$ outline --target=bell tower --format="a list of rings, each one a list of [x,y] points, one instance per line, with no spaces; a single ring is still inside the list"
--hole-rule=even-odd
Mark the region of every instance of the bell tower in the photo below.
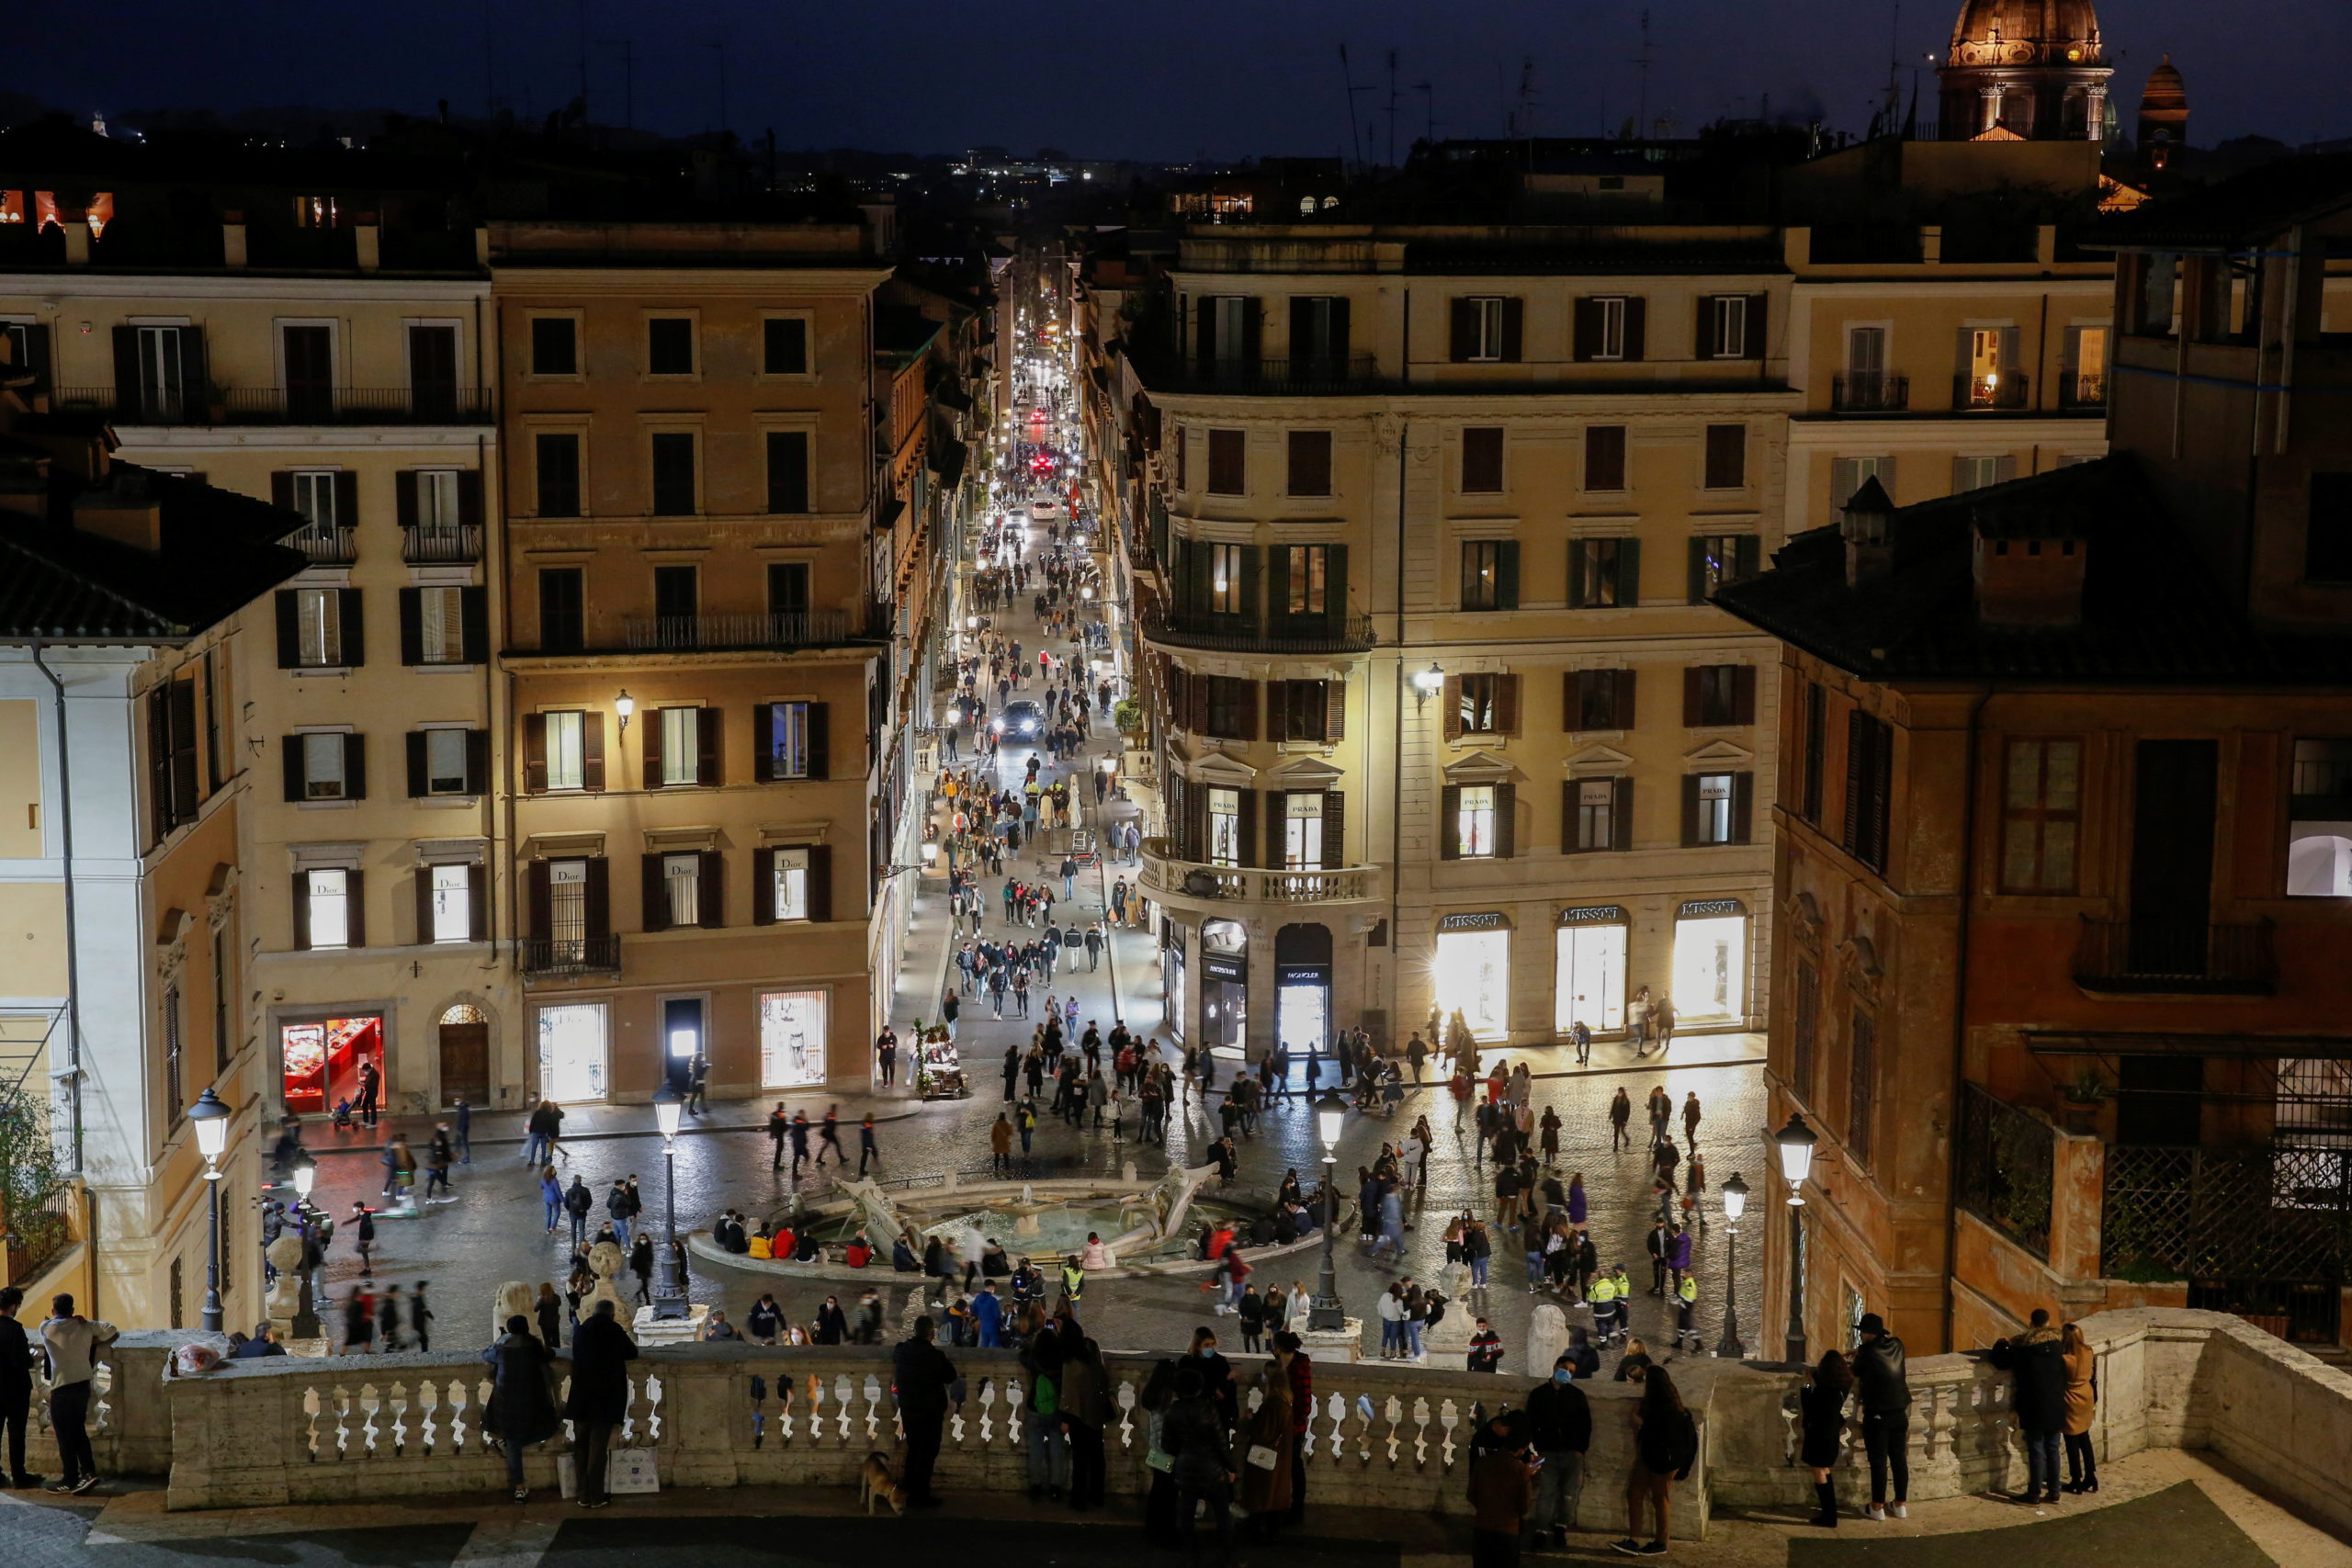
[[[2186,144],[2189,107],[2182,73],[2170,63],[2168,53],[2151,73],[2139,106],[2134,138],[2142,161],[2152,170],[2164,170],[2174,154]]]
[[[1946,61],[1940,68],[1940,140],[2104,141],[2106,135],[2108,83],[2111,75],[2091,0],[1965,0],[1953,31]]]

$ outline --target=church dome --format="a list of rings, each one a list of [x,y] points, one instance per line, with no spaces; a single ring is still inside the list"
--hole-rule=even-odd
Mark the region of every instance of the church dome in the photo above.
[[[2096,66],[2105,64],[2098,24],[2091,0],[1964,0],[1951,39],[1948,66]]]
[[[2167,53],[2150,75],[2141,100],[2142,110],[2172,109],[2187,111],[2188,100],[2184,78],[2178,69],[2172,65]]]

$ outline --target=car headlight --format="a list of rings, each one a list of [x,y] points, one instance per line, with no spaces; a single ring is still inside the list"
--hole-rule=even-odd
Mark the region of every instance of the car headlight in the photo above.
[[[1004,722],[1000,718],[992,721],[990,726],[992,732],[1001,733],[1004,728]]]

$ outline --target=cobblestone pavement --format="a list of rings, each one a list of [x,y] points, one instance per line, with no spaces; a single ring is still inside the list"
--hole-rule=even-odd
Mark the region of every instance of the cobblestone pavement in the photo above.
[[[1684,1035],[1671,1048],[1677,1065],[1635,1062],[1624,1045],[1598,1044],[1590,1070],[1578,1070],[1565,1046],[1502,1054],[1534,1064],[1536,1105],[1556,1107],[1564,1123],[1559,1174],[1584,1173],[1601,1264],[1622,1260],[1645,1292],[1650,1188],[1638,1114],[1634,1148],[1611,1152],[1606,1104],[1622,1083],[1638,1106],[1657,1083],[1678,1102],[1695,1089],[1707,1113],[1699,1136],[1714,1185],[1742,1168],[1762,1197],[1767,1187],[1758,1037]],[[429,1280],[444,1334],[473,1335],[484,1305],[503,1280],[562,1280],[569,1230],[545,1231],[537,1183],[520,1162],[518,1116],[478,1117],[473,1164],[457,1168],[455,1200],[428,1204],[416,1219],[379,1218],[377,1280]],[[984,1000],[965,1007],[957,1040],[976,1096],[967,1101],[926,1104],[860,1083],[787,1098],[816,1119],[827,1102],[840,1103],[848,1148],[862,1110],[892,1118],[877,1129],[883,1179],[988,1168],[988,1126],[1001,1109],[1001,1058],[1043,1020],[1043,994],[1035,1018],[993,1020]],[[1442,1272],[1446,1216],[1468,1206],[1491,1213],[1490,1173],[1475,1162],[1476,1140],[1443,1088],[1409,1088],[1394,1122],[1351,1115],[1338,1151],[1343,1205],[1352,1201],[1354,1171],[1426,1113],[1438,1141],[1401,1264],[1364,1261],[1350,1234],[1339,1246],[1339,1284],[1351,1310],[1371,1320],[1374,1295],[1401,1270],[1429,1281]],[[767,1168],[763,1101],[715,1102],[676,1146],[676,1208],[681,1227],[701,1227],[728,1205],[760,1214],[831,1188],[833,1168],[798,1184]],[[1042,989],[1080,1002],[1079,1027],[1122,1019],[1141,1034],[1162,1029],[1162,993],[1155,949],[1144,931],[1114,931],[1101,967],[1089,968],[1082,948]],[[580,1171],[599,1198],[616,1177],[638,1175],[652,1224],[662,1223],[662,1156],[648,1107],[581,1107],[568,1122],[561,1174]],[[1087,1311],[1106,1345],[1137,1349],[1176,1345],[1206,1315],[1206,1297],[1195,1280],[1101,1280],[1088,1290]],[[1037,1133],[1040,1156],[1111,1175],[1128,1158],[1149,1179],[1171,1160],[1195,1164],[1212,1134],[1209,1110],[1195,1098],[1161,1150],[1046,1117]],[[936,1018],[949,941],[944,876],[925,876],[918,895],[894,1020],[904,1035],[916,1018]],[[1311,1113],[1296,1096],[1278,1100],[1241,1150],[1241,1185],[1271,1192],[1289,1169],[1313,1186],[1321,1156]],[[352,1134],[349,1153],[321,1160],[316,1199],[341,1221],[356,1199],[379,1200],[381,1175],[368,1134]],[[1523,1344],[1531,1303],[1521,1254],[1498,1249],[1483,1308],[1513,1352]],[[1720,1331],[1728,1235],[1712,1192],[1693,1259],[1702,1288],[1700,1328],[1711,1347]],[[1074,900],[1057,904],[1057,919],[1106,922],[1110,884],[1138,868],[1108,863],[1080,874]],[[695,1299],[726,1305],[736,1320],[768,1280],[714,1268],[695,1278]],[[1738,1289],[1747,1345],[1759,1345],[1758,1238],[1741,1237]],[[1257,1283],[1315,1286],[1318,1259],[1311,1251],[1269,1261]],[[362,1277],[345,1225],[324,1269],[329,1294],[339,1297]],[[1118,745],[1106,723],[1092,743],[1063,768],[1040,754],[1046,776],[1087,780],[1096,758]],[[1671,1335],[1666,1302],[1637,1293],[1633,1327],[1656,1346]],[[1031,879],[1058,870],[1059,852],[1047,834],[1006,871]],[[1025,602],[995,624],[1021,641],[1032,671],[1041,634]],[[786,1311],[805,1319],[834,1287],[814,1281],[778,1292]],[[1031,752],[1008,745],[994,759],[996,778],[1017,786]],[[1090,827],[1135,812],[1116,797],[1097,812],[1088,790]],[[1002,932],[1001,905],[991,900],[986,930]],[[417,1136],[430,1122],[413,1117],[400,1123]],[[1030,560],[1046,546],[1042,529],[1034,531]]]

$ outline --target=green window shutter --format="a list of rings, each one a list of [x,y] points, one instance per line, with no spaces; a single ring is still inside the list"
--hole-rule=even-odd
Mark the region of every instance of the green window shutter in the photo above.
[[[1641,604],[1640,582],[1640,540],[1629,537],[1618,541],[1618,571],[1619,575],[1617,603],[1621,606],[1634,606]]]

